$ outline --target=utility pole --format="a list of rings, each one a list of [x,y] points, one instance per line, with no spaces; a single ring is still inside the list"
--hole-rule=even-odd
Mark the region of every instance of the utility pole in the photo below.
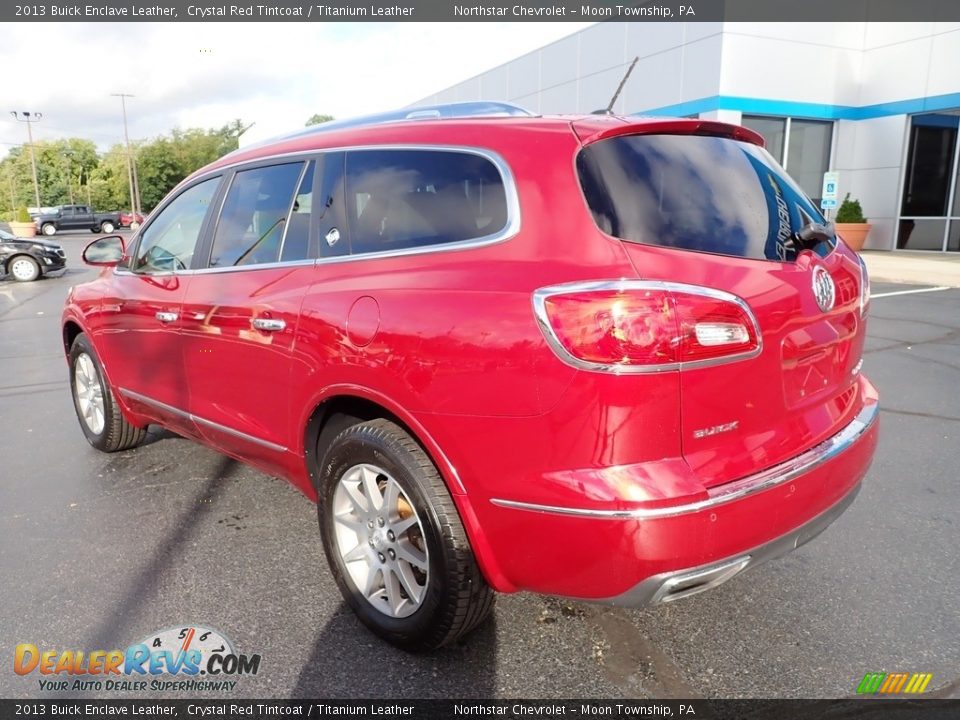
[[[129,140],[127,117],[125,105],[126,98],[136,97],[132,94],[120,93],[115,93],[110,96],[120,97],[122,105],[124,128],[124,135],[127,152],[128,168],[128,179],[130,188],[131,212],[135,220],[140,208],[138,182],[135,159],[134,159]]]
[[[19,112],[11,110],[10,114],[19,122],[25,122],[27,126],[33,180],[37,212],[40,212],[41,205],[36,163],[32,135],[32,124],[41,120],[43,113],[24,111]]]

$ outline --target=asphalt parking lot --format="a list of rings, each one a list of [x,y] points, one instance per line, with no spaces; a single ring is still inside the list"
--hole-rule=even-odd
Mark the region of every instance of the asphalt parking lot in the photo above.
[[[460,645],[420,657],[393,649],[367,633],[344,604],[325,566],[313,506],[290,486],[169,433],[158,431],[139,449],[107,457],[87,446],[74,415],[59,333],[60,308],[70,286],[95,274],[78,260],[89,233],[58,235],[68,252],[67,274],[26,285],[0,279],[0,647],[0,697],[41,697],[36,674],[21,678],[10,669],[15,644],[29,642],[43,649],[124,649],[159,629],[195,623],[218,628],[243,652],[262,655],[259,674],[240,679],[232,697],[445,698],[850,697],[867,671],[932,672],[932,695],[960,698],[960,390],[960,289],[874,298],[864,370],[882,392],[881,441],[873,467],[855,504],[821,537],[786,558],[767,564],[709,593],[651,610],[620,610],[529,595],[500,596],[494,620]],[[915,287],[876,284],[874,296]]]

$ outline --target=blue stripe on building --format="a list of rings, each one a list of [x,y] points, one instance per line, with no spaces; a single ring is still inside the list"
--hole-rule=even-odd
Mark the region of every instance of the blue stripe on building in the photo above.
[[[749,114],[783,116],[829,120],[865,120],[898,115],[923,113],[960,108],[960,93],[945,94],[863,106],[834,105],[718,95],[638,112],[633,115],[684,116],[719,110],[731,110]]]

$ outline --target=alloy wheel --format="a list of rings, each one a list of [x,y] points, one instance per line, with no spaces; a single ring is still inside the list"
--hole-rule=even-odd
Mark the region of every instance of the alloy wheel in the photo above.
[[[75,393],[80,414],[84,422],[92,433],[98,435],[103,432],[105,424],[105,410],[103,393],[98,371],[91,357],[87,353],[82,353],[77,356],[74,366]]]
[[[418,610],[425,597],[429,582],[429,555],[420,518],[405,491],[387,471],[373,464],[360,464],[349,468],[341,477],[335,490],[332,509],[337,550],[355,586],[374,608],[388,616],[396,618],[407,618]]]

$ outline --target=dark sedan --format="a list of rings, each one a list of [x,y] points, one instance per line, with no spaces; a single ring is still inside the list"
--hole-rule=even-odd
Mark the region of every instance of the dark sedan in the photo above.
[[[34,281],[47,274],[64,270],[66,266],[65,252],[59,244],[38,239],[18,237],[4,230],[0,230],[0,266],[5,274],[20,282]]]

